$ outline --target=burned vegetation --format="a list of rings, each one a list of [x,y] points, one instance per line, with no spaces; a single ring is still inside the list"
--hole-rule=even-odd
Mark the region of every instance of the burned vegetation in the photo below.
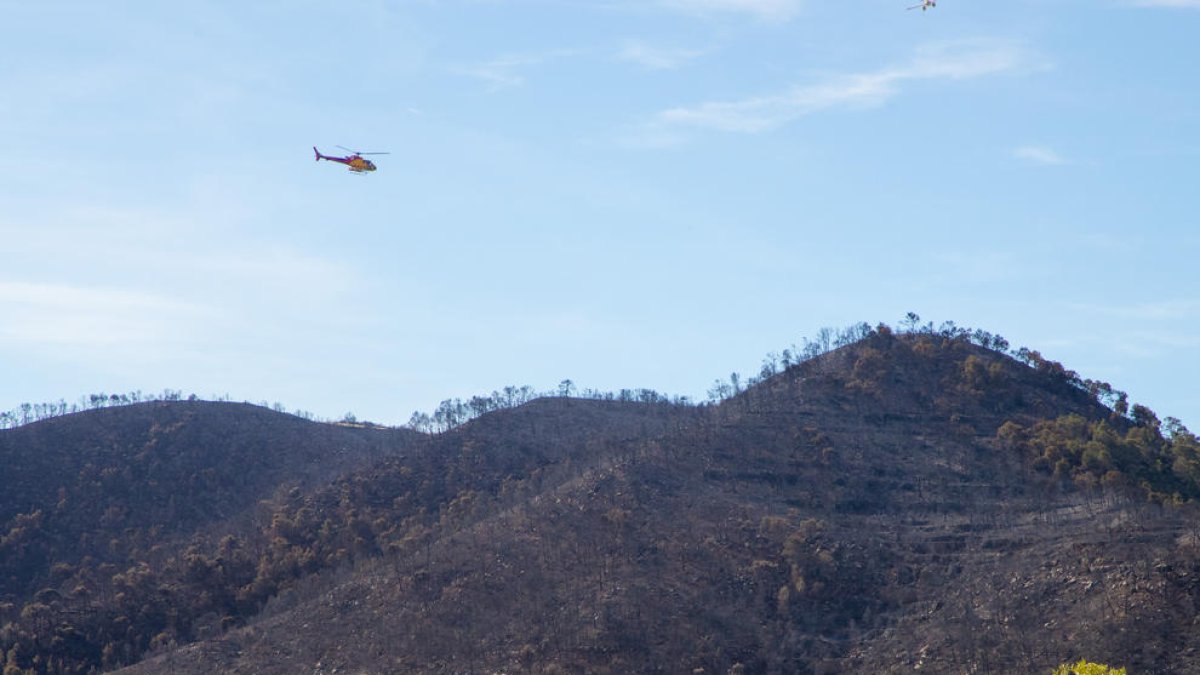
[[[984,332],[920,326],[914,319],[904,332],[864,326],[768,360],[754,379],[721,381],[703,406],[655,395],[576,396],[571,389],[506,405],[453,406],[406,429],[318,423],[256,407],[195,401],[161,401],[60,416],[0,432],[5,489],[0,499],[0,661],[4,673],[373,672],[670,673],[1049,672],[1058,664],[1087,657],[1146,673],[1200,672],[1200,641],[1191,627],[1200,609],[1200,526],[1193,505],[1200,493],[1200,445],[1183,424],[1127,402],[1125,395]]]

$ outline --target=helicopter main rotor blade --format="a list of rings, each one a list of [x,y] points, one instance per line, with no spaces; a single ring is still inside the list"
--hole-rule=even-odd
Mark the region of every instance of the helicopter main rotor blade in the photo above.
[[[344,146],[338,145],[334,147],[336,147],[351,153],[358,155],[373,155],[390,154],[390,152],[364,152],[346,147]]]

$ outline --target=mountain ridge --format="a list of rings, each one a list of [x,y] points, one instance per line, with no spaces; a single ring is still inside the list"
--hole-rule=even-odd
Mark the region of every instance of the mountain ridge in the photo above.
[[[1027,673],[1079,655],[1144,666],[1139,672],[1182,672],[1193,665],[1181,602],[1200,569],[1186,536],[1193,509],[1156,506],[1171,495],[1139,486],[1185,485],[1189,433],[1165,446],[1137,445],[1153,421],[1144,414],[1137,421],[1101,403],[1078,377],[1037,357],[1027,364],[955,336],[893,333],[880,327],[857,342],[777,372],[715,406],[549,398],[481,415],[445,433],[421,436],[327,482],[289,489],[260,507],[251,524],[223,537],[218,532],[116,584],[129,600],[168,587],[175,601],[116,605],[89,630],[52,617],[72,600],[46,594],[44,629],[66,643],[92,629],[92,657],[107,668],[135,662],[122,672],[673,672],[878,672],[987,670],[1000,660]],[[1044,465],[1047,441],[1082,429],[1114,452],[1072,455],[1064,444],[1058,464]],[[1180,474],[1165,482],[1122,448],[1175,453]],[[122,618],[148,632],[122,654],[104,627]],[[1175,636],[1168,640],[1089,639],[1086,628],[1140,636],[1139,622]],[[36,614],[5,629],[9,646],[36,632]],[[1037,630],[1039,601],[1065,619],[1059,628]],[[1085,576],[1122,612],[1096,610]],[[1014,585],[1003,598],[985,597],[981,589]],[[1134,564],[1140,554],[1157,565],[1144,574]],[[1106,523],[1107,539],[1093,537],[1096,522]],[[68,658],[65,646],[42,661]],[[174,623],[154,618],[174,611]]]

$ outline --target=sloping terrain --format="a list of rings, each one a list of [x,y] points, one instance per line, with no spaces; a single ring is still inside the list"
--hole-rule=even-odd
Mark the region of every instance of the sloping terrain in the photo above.
[[[45,594],[41,609],[5,628],[8,644],[25,649],[53,643],[34,672],[86,672],[88,662],[128,673],[390,673],[394,672],[671,673],[1049,672],[1056,664],[1081,657],[1129,666],[1131,674],[1200,672],[1195,622],[1200,604],[1200,526],[1190,502],[1199,491],[1200,446],[1184,431],[1166,440],[1147,411],[1128,417],[1100,404],[1074,375],[1036,359],[1031,366],[951,335],[892,335],[881,328],[862,341],[794,366],[713,407],[552,398],[486,414],[450,432],[420,438],[357,470],[281,493],[235,532],[217,533],[113,576],[106,601],[93,604],[90,628],[72,618],[72,599]],[[15,661],[22,669],[35,666],[26,652]]]
[[[0,634],[6,654],[16,647],[20,668],[44,672],[79,672],[137,661],[147,650],[196,639],[244,621],[280,591],[313,574],[341,566],[423,538],[441,515],[467,510],[475,491],[503,492],[518,484],[538,484],[554,471],[571,471],[572,462],[587,456],[598,441],[660,432],[676,407],[615,402],[547,399],[477,421],[451,434],[430,438],[410,431],[315,424],[250,406],[173,402],[91,412],[44,422],[5,433],[7,458],[21,467],[22,495],[11,502],[32,505],[12,518],[0,546],[13,573],[0,591]],[[399,513],[413,520],[391,524],[385,518]],[[98,472],[108,483],[90,480]],[[352,467],[370,467],[347,475]]]
[[[132,491],[145,497],[147,509],[130,510],[128,523],[138,527],[164,525],[188,527],[222,515],[209,508],[193,513],[161,513],[162,506],[172,494],[192,504],[203,497],[228,512],[253,502],[259,486],[274,486],[288,481],[309,482],[327,478],[361,462],[383,456],[416,435],[405,431],[386,431],[316,423],[248,404],[195,401],[145,403],[73,414],[23,426],[0,434],[0,451],[5,459],[6,490],[0,496],[0,520],[33,510],[53,511],[64,498],[78,502],[128,496]],[[78,505],[103,512],[97,502]],[[203,484],[189,491],[187,480]]]
[[[1136,672],[1190,672],[1190,589],[1197,570],[1185,512],[1156,506],[1117,490],[1094,495],[1032,470],[1032,459],[1004,445],[998,433],[1007,422],[1027,424],[1067,415],[1106,420],[1112,413],[1067,381],[962,342],[898,340],[884,335],[789,370],[714,409],[692,411],[658,434],[603,439],[578,467],[534,488],[476,494],[470,512],[435,522],[420,546],[403,546],[283,595],[250,625],[207,642],[162,654],[128,670],[132,673],[171,672],[732,672],[813,673],[902,672],[1038,672],[1080,655],[1139,666]]]
[[[67,415],[0,432],[0,627],[6,653],[21,642],[63,652],[62,663],[99,663],[100,646],[77,638],[80,629],[103,620],[116,595],[114,577],[155,564],[199,538],[237,531],[253,520],[261,502],[282,489],[318,486],[337,476],[402,450],[418,435],[406,430],[385,430],[318,424],[251,405],[192,401],[146,403]],[[35,673],[52,671],[47,658],[39,658]],[[41,634],[42,630],[70,635],[66,642]]]
[[[74,564],[85,558],[120,561],[129,549],[152,546],[242,514],[283,485],[314,485],[396,451],[416,434],[318,424],[251,405],[192,401],[148,403],[63,416],[0,433],[4,491],[0,492],[0,533],[6,536],[0,570],[5,596],[19,596],[33,585],[47,583],[49,563]]]

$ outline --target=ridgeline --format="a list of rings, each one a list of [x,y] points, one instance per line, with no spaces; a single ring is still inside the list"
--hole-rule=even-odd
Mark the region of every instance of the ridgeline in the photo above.
[[[790,351],[749,382],[718,383],[712,403],[701,405],[659,397],[546,396],[512,406],[477,405],[471,414],[445,413],[408,429],[319,423],[249,405],[192,401],[158,401],[64,415],[0,431],[0,663],[4,673],[302,673],[365,672],[676,673],[1051,672],[1059,663],[1088,659],[1129,667],[1130,674],[1200,672],[1200,525],[1194,505],[1200,494],[1200,443],[1176,420],[1161,420],[1106,384],[1086,380],[1027,349],[1011,355],[1002,339],[976,331],[919,329],[901,334],[881,325],[795,359]]]

